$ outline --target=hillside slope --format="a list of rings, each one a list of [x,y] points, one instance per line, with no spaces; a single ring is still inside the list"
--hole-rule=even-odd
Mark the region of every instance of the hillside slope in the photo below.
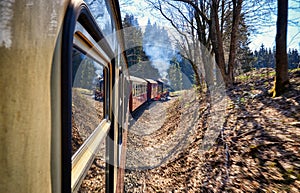
[[[272,98],[266,95],[272,84],[272,69],[262,69],[250,72],[239,77],[237,85],[227,91],[224,100],[227,104],[225,109],[219,108],[223,114],[224,120],[211,148],[203,148],[205,137],[211,128],[213,113],[212,112],[214,104],[204,96],[200,101],[191,99],[183,105],[175,97],[168,107],[167,114],[164,125],[158,130],[143,137],[137,135],[129,130],[128,168],[126,169],[125,192],[296,192],[300,192],[300,70],[295,70],[290,73],[291,81],[291,87],[282,97]],[[139,152],[133,156],[137,151],[141,152],[145,149],[161,143],[174,145],[176,140],[185,142],[174,148],[163,161],[148,167],[137,167],[148,162],[146,154],[141,157]],[[197,110],[197,119],[193,119],[193,127],[183,127],[182,120],[187,124]],[[157,150],[158,156],[162,156],[161,150]],[[181,118],[183,114],[185,118]]]

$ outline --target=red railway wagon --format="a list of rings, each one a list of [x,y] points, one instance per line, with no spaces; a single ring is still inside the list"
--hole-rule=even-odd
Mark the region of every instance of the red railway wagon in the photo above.
[[[156,95],[155,100],[160,100],[163,94],[163,86],[164,84],[162,80],[157,80],[158,85],[157,96]]]
[[[158,82],[155,81],[151,79],[145,79],[147,82],[147,100],[149,101],[153,99],[154,100],[158,95]]]
[[[129,106],[130,112],[132,112],[142,105],[144,103],[147,101],[147,81],[141,78],[130,76],[130,80],[131,92],[129,102]]]

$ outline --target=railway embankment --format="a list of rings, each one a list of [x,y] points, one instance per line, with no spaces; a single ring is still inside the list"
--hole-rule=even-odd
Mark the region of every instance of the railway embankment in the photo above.
[[[271,88],[273,71],[269,69],[260,69],[262,70],[247,73],[237,78],[238,84],[226,91],[226,95],[215,100],[211,97],[197,97],[192,93],[186,92],[182,95],[165,102],[157,102],[145,110],[143,114],[136,118],[131,126],[128,137],[125,184],[125,192],[296,192],[300,192],[300,69],[290,72],[291,87],[282,97],[270,98],[266,92]]]

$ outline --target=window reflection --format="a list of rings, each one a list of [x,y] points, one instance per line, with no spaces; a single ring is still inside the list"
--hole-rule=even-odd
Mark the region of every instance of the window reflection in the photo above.
[[[97,127],[101,121],[104,117],[104,108],[103,103],[104,95],[104,91],[103,66],[92,59],[83,54],[79,51],[73,48],[72,80],[72,154],[74,154],[84,142],[92,133]]]
[[[1,33],[0,38],[0,47],[10,48],[12,45],[12,26],[11,28],[12,22],[11,24],[14,14],[13,10],[14,4],[15,3],[7,0],[2,0],[4,1],[1,1],[0,11],[1,11],[0,30]]]
[[[99,150],[91,167],[87,174],[82,182],[81,186],[79,189],[78,193],[86,193],[90,192],[105,193],[105,168],[106,164],[105,159],[106,140],[103,140],[103,141],[99,147]]]
[[[107,5],[107,1],[105,0],[83,0],[86,2],[90,9],[93,16],[96,20],[97,23],[102,31],[104,35],[110,35],[113,33],[113,29],[112,20],[109,8]]]

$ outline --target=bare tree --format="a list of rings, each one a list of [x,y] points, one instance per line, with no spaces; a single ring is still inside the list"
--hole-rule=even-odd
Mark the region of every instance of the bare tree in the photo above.
[[[190,5],[175,1],[159,1],[161,0],[155,1],[149,0],[149,2],[153,8],[157,9],[166,20],[170,22],[170,23],[176,31],[178,35],[173,34],[173,39],[175,39],[177,47],[180,48],[181,55],[191,63],[193,70],[195,74],[195,82],[198,87],[201,87],[201,78],[202,76],[200,72],[200,68],[198,57],[199,59],[199,52],[194,51],[199,49],[201,47],[199,44],[197,33],[199,36],[199,32],[197,29],[198,24],[196,23],[194,13],[194,9]],[[201,35],[201,39],[205,37],[205,35]]]
[[[237,43],[238,37],[238,30],[242,7],[243,0],[209,0],[211,1],[203,0],[167,0],[163,1],[159,0],[148,0],[151,4],[155,8],[171,23],[174,28],[182,34],[187,33],[192,37],[193,41],[187,43],[190,44],[189,49],[194,49],[194,57],[192,59],[196,66],[199,61],[193,59],[202,57],[207,55],[207,51],[203,53],[203,45],[215,58],[216,64],[223,80],[227,86],[233,85],[234,79],[233,71],[236,58]],[[231,23],[231,29],[228,35],[230,37],[224,37],[224,28],[225,20],[230,21]],[[229,53],[225,52],[224,39],[230,39]],[[204,66],[206,72],[212,71],[215,68],[206,63]],[[214,78],[210,77],[213,73],[206,73],[206,82],[210,82]],[[201,47],[194,42],[195,40],[201,43]],[[182,5],[186,5],[186,9],[182,9]],[[226,12],[230,12],[233,14],[226,14]],[[180,22],[185,24],[183,25],[179,25]],[[226,54],[230,56],[225,57]],[[174,14],[175,11],[178,14]],[[195,51],[200,53],[195,53]]]

